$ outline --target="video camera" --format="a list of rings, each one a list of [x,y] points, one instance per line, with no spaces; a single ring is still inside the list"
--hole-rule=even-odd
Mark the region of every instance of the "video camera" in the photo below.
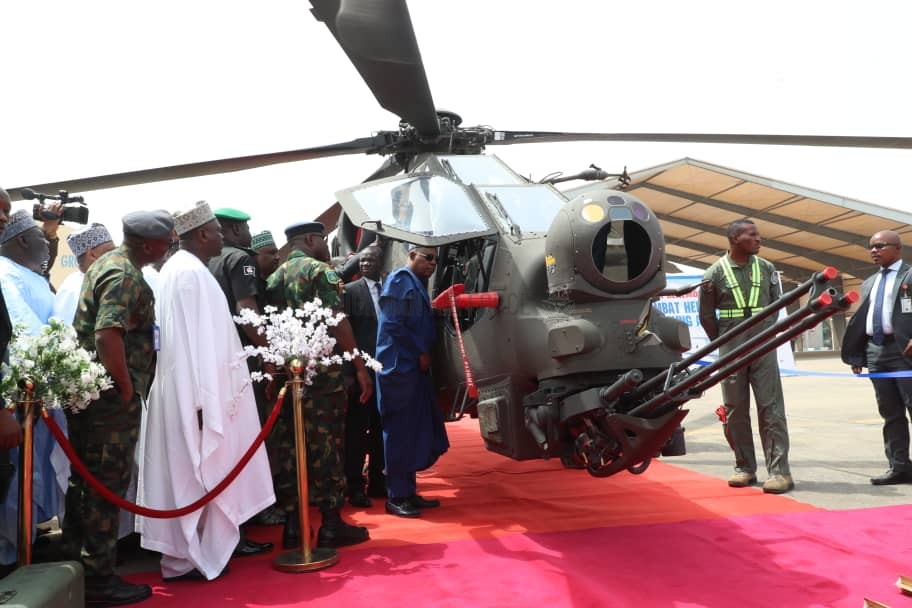
[[[58,195],[43,194],[28,188],[23,188],[20,193],[24,199],[33,200],[37,199],[39,202],[33,205],[33,219],[40,221],[60,219],[60,220],[82,224],[88,224],[89,211],[82,196],[77,195],[72,196],[65,190],[59,190]],[[61,201],[63,207],[59,215],[50,211],[46,199]]]

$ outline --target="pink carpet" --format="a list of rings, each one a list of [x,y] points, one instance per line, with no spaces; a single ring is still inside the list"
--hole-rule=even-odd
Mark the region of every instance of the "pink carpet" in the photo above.
[[[724,481],[657,462],[642,476],[625,474],[598,480],[578,471],[563,471],[556,462],[513,462],[483,451],[474,421],[449,426],[454,449],[418,481],[421,490],[445,503],[418,520],[404,520],[384,514],[379,500],[372,509],[347,512],[346,516],[370,528],[372,540],[364,545],[342,549],[340,563],[321,572],[292,575],[273,571],[269,557],[232,560],[230,574],[213,582],[163,584],[157,572],[128,576],[131,581],[153,584],[155,594],[143,607],[210,606],[288,607],[409,606],[685,607],[774,606],[859,608],[865,596],[895,607],[912,605],[893,585],[899,573],[912,574],[912,549],[906,539],[912,527],[912,506],[829,512],[783,497],[764,495],[757,489],[729,489]],[[278,541],[279,527],[251,531],[253,539]]]

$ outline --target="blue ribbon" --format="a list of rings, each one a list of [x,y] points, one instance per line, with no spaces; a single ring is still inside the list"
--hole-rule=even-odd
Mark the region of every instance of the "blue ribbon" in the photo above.
[[[863,373],[856,374],[848,372],[819,372],[791,369],[784,369],[780,368],[780,375],[785,376],[801,376],[824,377],[841,377],[864,378],[872,378],[876,379],[883,378],[899,378],[912,377],[912,370],[907,370],[892,372],[885,372]],[[694,365],[706,366],[712,364],[713,360],[700,359]]]

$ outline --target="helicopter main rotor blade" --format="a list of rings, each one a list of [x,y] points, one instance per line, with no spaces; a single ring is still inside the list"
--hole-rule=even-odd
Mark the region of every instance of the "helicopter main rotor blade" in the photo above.
[[[362,183],[365,183],[394,175],[401,171],[403,168],[397,159],[395,154],[387,157],[383,164]],[[340,203],[336,202],[321,213],[315,220],[321,223],[326,227],[330,229],[337,225],[342,209]]]
[[[380,105],[414,127],[424,136],[436,136],[440,132],[436,113],[409,12],[405,0],[310,0],[313,15],[327,26],[373,93]]]
[[[681,143],[710,143],[799,146],[877,148],[896,149],[912,149],[912,137],[827,136],[805,135],[731,134],[615,133],[591,133],[512,131],[494,131],[493,140],[487,141],[485,145],[504,145],[524,143],[541,143],[589,141],[658,142]]]
[[[184,178],[195,177],[239,171],[277,164],[342,155],[379,152],[387,142],[386,136],[379,134],[377,136],[357,139],[341,143],[304,149],[216,160],[77,179],[33,185],[27,186],[37,191],[52,192],[63,189],[73,192],[90,191]],[[13,201],[22,200],[21,191],[23,187],[7,189]]]

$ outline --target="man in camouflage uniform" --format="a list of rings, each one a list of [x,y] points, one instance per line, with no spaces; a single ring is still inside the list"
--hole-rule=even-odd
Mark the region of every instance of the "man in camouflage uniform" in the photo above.
[[[756,483],[756,462],[749,410],[750,400],[749,387],[753,391],[758,413],[759,431],[769,477],[763,485],[763,492],[780,494],[790,491],[794,486],[788,463],[789,441],[783,394],[776,352],[772,351],[721,382],[725,413],[724,433],[735,455],[735,474],[727,481],[731,487],[746,487]],[[710,339],[714,339],[779,298],[781,290],[774,265],[758,256],[761,241],[756,225],[747,218],[734,221],[728,228],[729,252],[705,271],[704,279],[710,282],[703,285],[700,295],[700,323]],[[720,348],[720,357],[773,324],[776,318],[771,317]]]
[[[173,220],[167,211],[130,213],[123,218],[124,244],[100,257],[87,271],[74,325],[81,346],[96,353],[115,384],[79,414],[67,413],[70,441],[89,471],[114,492],[123,497],[129,486],[141,416],[141,400],[147,393],[155,365],[156,335],[153,292],[143,278],[141,268],[161,258],[170,248]],[[140,601],[152,595],[149,585],[132,585],[114,574],[118,533],[118,508],[104,500],[74,472],[70,478],[66,498],[66,512],[63,528],[64,550],[84,563],[86,578],[86,601],[88,606],[117,605]]]
[[[342,458],[346,396],[341,369],[333,369],[316,377],[311,386],[306,387],[303,409],[305,425],[310,503],[319,505],[323,518],[318,534],[319,547],[338,547],[363,542],[370,539],[366,528],[350,525],[341,519],[340,511],[344,502],[345,480]],[[269,303],[279,308],[298,308],[319,297],[323,306],[339,312],[342,308],[342,281],[329,264],[330,255],[323,226],[318,221],[291,225],[285,232],[292,251],[287,260],[269,278],[267,290]],[[278,504],[287,511],[282,547],[291,548],[300,545],[299,519],[297,513],[297,481],[292,412],[289,406],[283,409],[283,428],[275,430],[281,434],[283,446],[275,488]],[[342,350],[349,351],[357,348],[348,319],[344,319],[339,325],[330,330]],[[361,403],[367,402],[372,393],[372,386],[363,360],[355,359],[356,378],[361,388]]]

